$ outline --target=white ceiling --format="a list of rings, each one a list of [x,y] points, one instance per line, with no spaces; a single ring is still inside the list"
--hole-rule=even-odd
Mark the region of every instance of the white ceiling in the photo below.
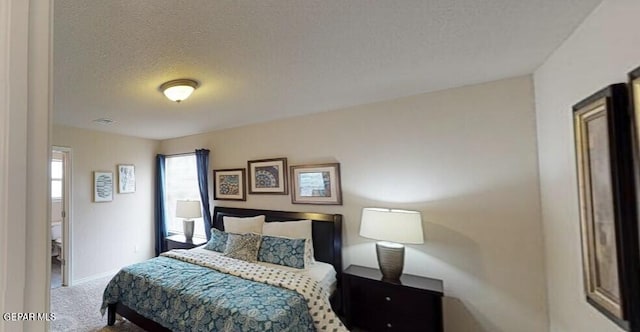
[[[244,1],[184,0],[55,0],[54,5],[54,123],[64,125],[156,139],[170,138],[304,114],[331,110],[426,92],[532,73],[593,9],[601,0],[312,0]],[[157,88],[164,82],[175,78],[194,78],[202,84],[189,99],[179,104],[167,100]],[[91,122],[99,118],[109,118],[116,122],[108,126]]]

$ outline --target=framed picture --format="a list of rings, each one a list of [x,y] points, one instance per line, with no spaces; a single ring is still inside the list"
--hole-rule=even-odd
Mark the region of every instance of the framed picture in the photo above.
[[[245,189],[246,183],[246,172],[244,168],[240,169],[227,169],[215,170],[213,171],[214,185],[214,200],[233,200],[246,201],[246,193]]]
[[[287,158],[276,158],[274,159],[268,159],[248,161],[249,179],[249,194],[277,194],[288,195],[287,175]]]
[[[94,183],[93,187],[94,191],[94,202],[108,202],[113,200],[113,173],[104,171],[94,171]]]
[[[640,67],[639,67],[632,71],[628,74],[629,78],[630,95],[633,117],[633,127],[632,131],[634,135],[633,140],[634,145],[635,149],[634,153],[638,156],[640,155],[640,88]]]
[[[640,271],[640,258],[632,254],[636,253],[640,256],[638,228],[640,226],[635,222],[630,225],[623,224],[627,227],[624,233],[625,248],[630,254],[624,255],[628,262],[625,266],[627,272],[626,277],[630,284],[629,288],[637,291],[631,292],[627,299],[630,304],[631,312],[627,315],[630,325],[636,327],[637,331],[640,327],[640,310]],[[640,66],[628,74],[629,80],[631,116],[632,118],[631,125],[633,156],[635,161],[634,174],[637,182],[640,177],[640,160]],[[636,187],[634,191],[636,201],[634,213],[637,219],[638,213],[637,207],[640,206],[640,194],[638,191],[640,188]]]
[[[122,194],[123,193],[134,193],[136,188],[135,185],[136,184],[135,179],[135,165],[128,165],[122,164],[118,166],[118,192]]]
[[[295,166],[291,166],[292,203],[297,204],[309,204],[342,205],[340,177],[340,163],[331,163],[329,164],[303,165]]]
[[[573,106],[574,129],[578,183],[584,282],[587,301],[612,320],[622,327],[628,329],[629,323],[630,276],[638,279],[635,271],[629,271],[630,264],[637,264],[638,251],[637,244],[637,226],[635,204],[629,204],[635,201],[630,124],[628,109],[627,89],[625,84],[614,84],[596,93]]]

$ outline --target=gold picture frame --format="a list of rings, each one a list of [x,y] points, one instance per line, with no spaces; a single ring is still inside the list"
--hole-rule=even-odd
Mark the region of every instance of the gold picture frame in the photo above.
[[[633,130],[632,128],[633,135],[634,151],[638,157],[640,154],[640,67],[639,67],[632,71],[628,74],[629,78],[630,100],[631,106],[631,110],[633,114]]]
[[[584,286],[587,302],[592,305],[622,327],[628,329],[629,303],[629,259],[632,254],[627,231],[635,226],[635,205],[628,202],[635,201],[633,191],[633,162],[631,158],[630,120],[628,116],[628,101],[626,84],[614,84],[594,94],[573,106],[574,131],[579,199]]]

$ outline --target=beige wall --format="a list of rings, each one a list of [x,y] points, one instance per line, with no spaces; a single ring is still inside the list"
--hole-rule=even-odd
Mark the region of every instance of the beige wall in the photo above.
[[[535,73],[535,92],[538,132],[541,191],[546,254],[550,324],[551,331],[622,331],[586,302],[583,287],[580,241],[580,232],[572,119],[572,105],[609,84],[627,81],[626,74],[640,64],[640,35],[637,31],[637,18],[640,14],[640,2],[633,0],[605,0],[549,58]]]
[[[0,4],[0,178],[0,312],[47,312],[49,288],[47,262],[49,258],[48,233],[48,198],[47,163],[49,152],[49,121],[50,107],[49,90],[50,2],[45,0],[22,1],[8,0]],[[40,321],[17,322],[0,320],[0,331],[46,330],[46,322]]]
[[[70,147],[72,152],[71,232],[72,277],[75,282],[112,272],[119,269],[123,266],[149,258],[154,255],[154,192],[155,156],[158,145],[158,141],[85,130],[68,127],[54,126],[52,144],[58,146]],[[134,164],[136,175],[136,192],[129,194],[118,194],[114,187],[113,202],[93,203],[93,171],[111,171],[114,175],[114,181],[117,181],[117,164]]]
[[[290,196],[248,195],[247,202],[218,201],[218,205],[274,209],[340,213],[344,215],[344,251],[345,267],[349,264],[376,266],[374,243],[358,235],[360,212],[363,207],[374,206],[414,209],[422,211],[426,241],[425,245],[412,245],[408,247],[405,272],[443,279],[445,284],[445,322],[447,331],[538,332],[547,330],[544,270],[540,218],[532,82],[529,76],[415,96],[337,111],[163,141],[160,150],[166,154],[186,152],[199,148],[211,148],[211,169],[246,167],[247,160],[287,156],[290,165],[332,162],[341,163],[344,206],[291,205]]]

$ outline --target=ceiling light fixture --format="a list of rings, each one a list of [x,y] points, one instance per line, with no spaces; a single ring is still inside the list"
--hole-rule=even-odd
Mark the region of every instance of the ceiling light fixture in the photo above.
[[[163,83],[160,87],[160,89],[164,94],[167,98],[178,103],[188,98],[192,93],[198,86],[198,82],[192,79],[176,79]]]

